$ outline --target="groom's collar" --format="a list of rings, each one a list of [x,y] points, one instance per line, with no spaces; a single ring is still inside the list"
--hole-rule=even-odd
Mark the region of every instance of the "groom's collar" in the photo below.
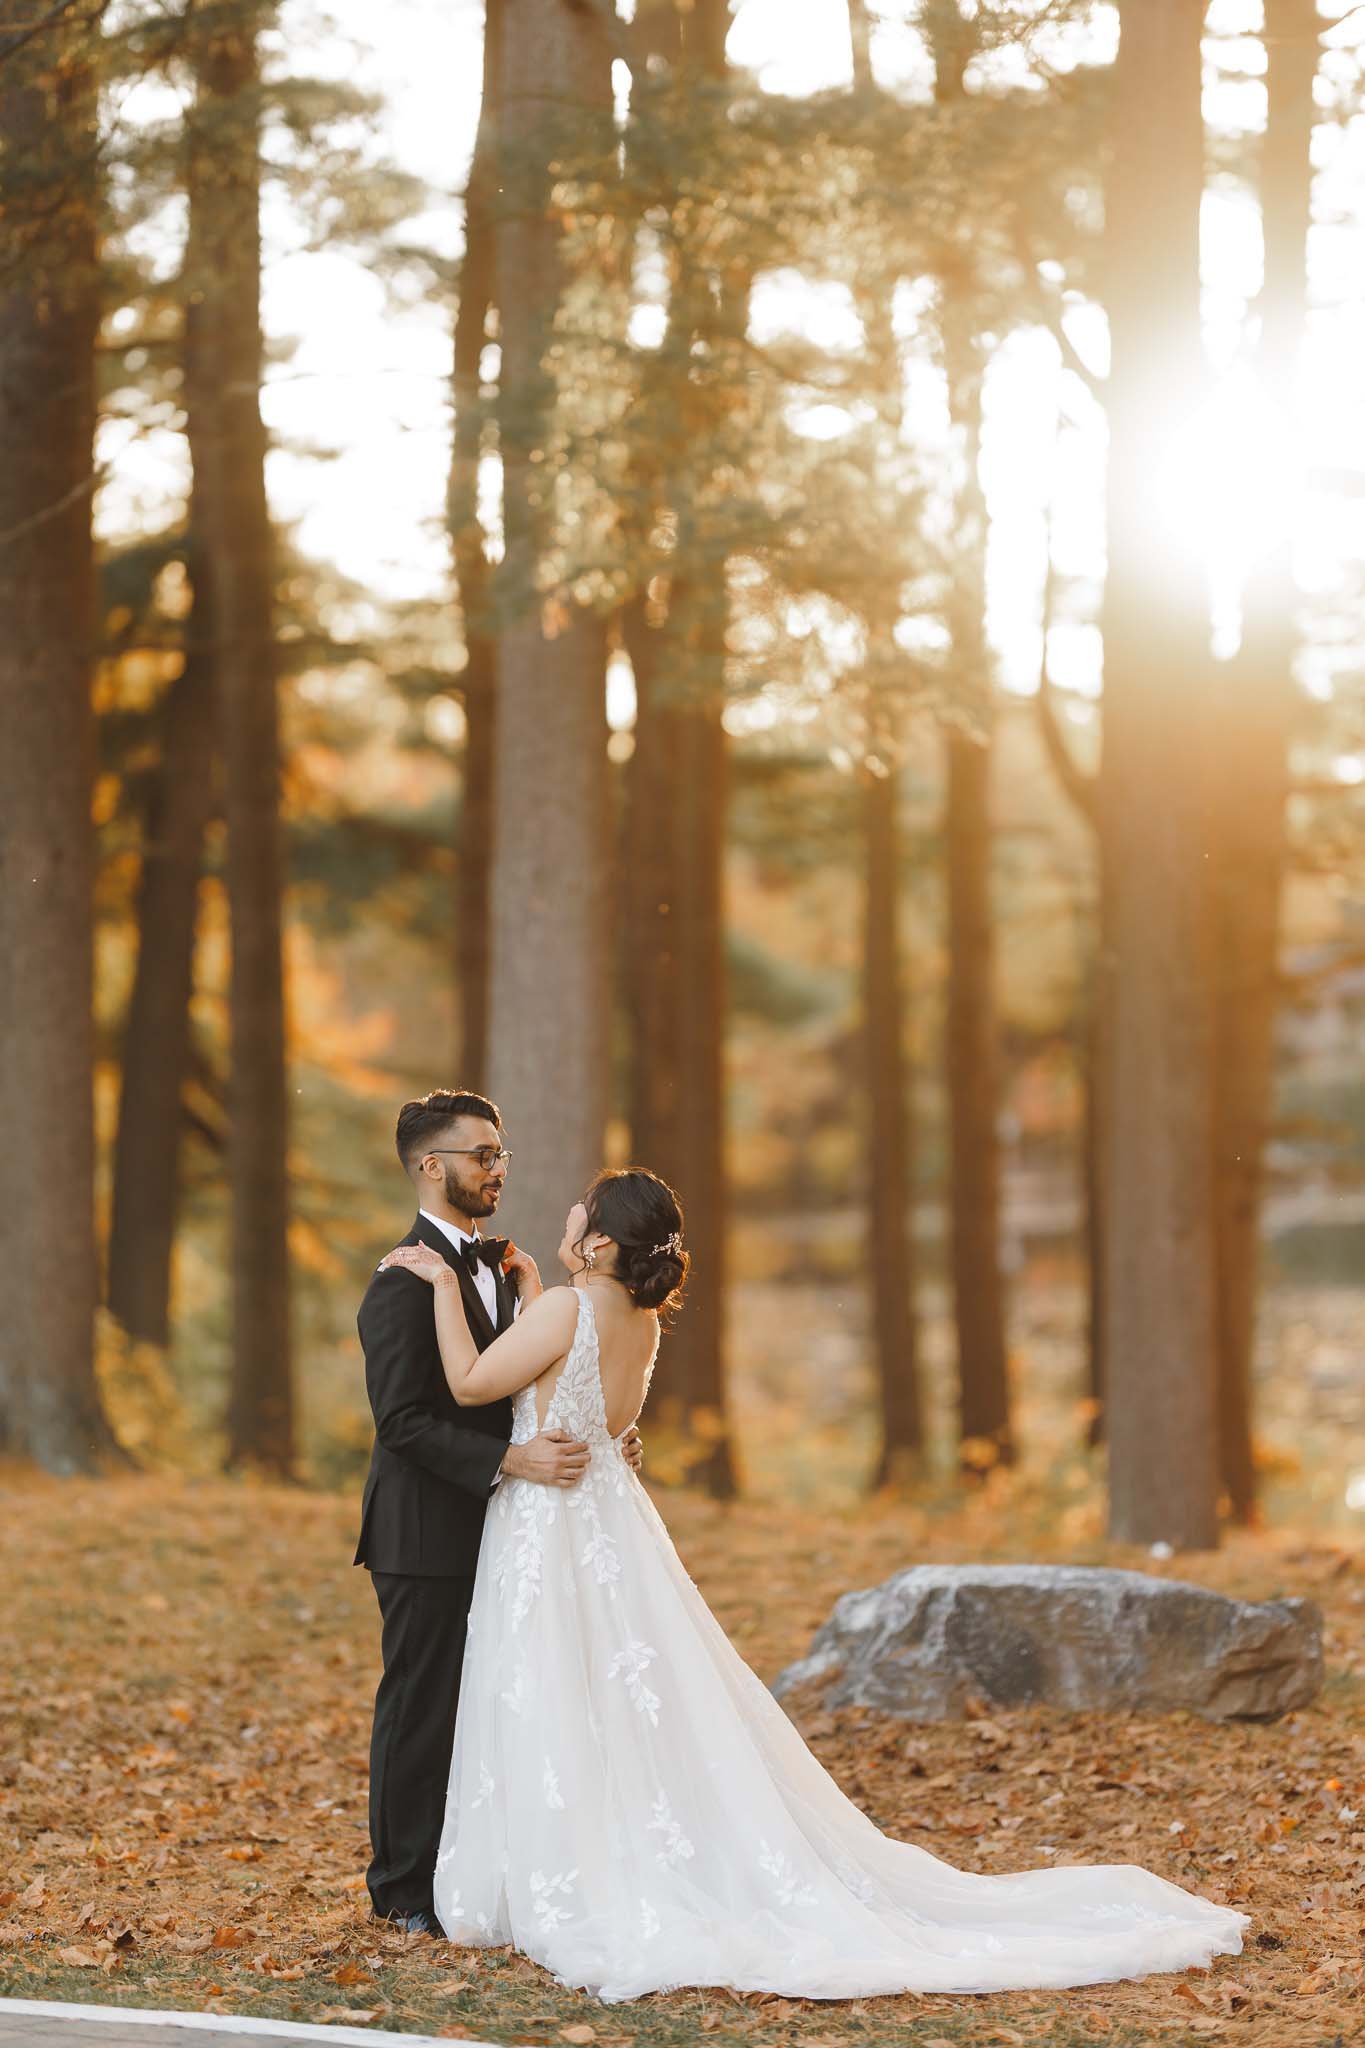
[[[464,1243],[480,1241],[480,1235],[477,1229],[471,1234],[423,1209],[419,1209],[419,1216],[440,1231],[447,1239],[458,1247]]]
[[[496,1333],[501,1318],[489,1315],[476,1281],[460,1254],[461,1243],[465,1241],[455,1229],[420,1209],[410,1236],[441,1254],[457,1276],[468,1320],[477,1333],[482,1330],[489,1339]],[[500,1303],[506,1298],[506,1284],[501,1275],[494,1273],[495,1292]]]

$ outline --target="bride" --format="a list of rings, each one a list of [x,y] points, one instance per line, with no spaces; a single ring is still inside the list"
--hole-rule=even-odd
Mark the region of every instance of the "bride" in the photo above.
[[[487,1512],[471,1613],[435,1893],[437,1916],[453,1943],[515,1946],[566,1984],[615,2002],[682,1986],[727,1986],[811,1998],[1073,1986],[1188,1968],[1240,1949],[1245,1918],[1130,1864],[1045,1868],[1007,1876],[966,1873],[914,1845],[886,1837],[843,1795],[724,1634],[682,1566],[662,1521],[618,1448],[644,1402],[659,1345],[659,1313],[676,1306],[688,1265],[676,1196],[649,1171],[602,1172],[568,1217],[559,1255],[572,1283],[543,1292],[533,1260],[509,1251],[524,1306],[514,1326],[478,1355],[468,1331],[452,1269],[421,1244],[387,1256],[433,1284],[439,1345],[453,1396],[464,1405],[514,1396],[514,1443],[557,1427],[590,1446],[587,1473],[568,1493],[511,1478],[497,1488]]]

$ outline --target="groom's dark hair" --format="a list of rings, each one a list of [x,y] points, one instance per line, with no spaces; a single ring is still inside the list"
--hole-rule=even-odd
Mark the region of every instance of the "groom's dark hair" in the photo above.
[[[497,1106],[482,1095],[470,1091],[434,1090],[426,1095],[406,1102],[399,1111],[396,1129],[396,1147],[401,1163],[408,1172],[454,1120],[464,1117],[484,1119],[501,1131],[501,1117]]]

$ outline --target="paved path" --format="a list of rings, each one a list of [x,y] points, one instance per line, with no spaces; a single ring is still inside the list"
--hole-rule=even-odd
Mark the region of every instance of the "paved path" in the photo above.
[[[314,2025],[243,2016],[159,2011],[154,2009],[89,2006],[42,2001],[0,1999],[0,2048],[246,2048],[288,2048],[288,2044],[307,2042],[332,2044],[401,2043],[404,2048],[449,2048],[449,2043],[421,2035],[335,2025]],[[470,2043],[463,2048],[492,2048],[492,2044]]]

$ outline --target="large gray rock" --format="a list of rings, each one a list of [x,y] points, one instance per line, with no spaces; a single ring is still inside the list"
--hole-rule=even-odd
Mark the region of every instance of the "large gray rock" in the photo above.
[[[779,1697],[812,1686],[824,1707],[860,1705],[920,1722],[961,1718],[972,1699],[1000,1708],[1040,1703],[1067,1709],[1191,1710],[1211,1718],[1271,1719],[1312,1700],[1323,1683],[1322,1616],[1314,1603],[1296,1597],[1249,1604],[1193,1585],[1115,1569],[1060,1566],[916,1566],[875,1587],[842,1595],[805,1658],[785,1669],[772,1688]]]

